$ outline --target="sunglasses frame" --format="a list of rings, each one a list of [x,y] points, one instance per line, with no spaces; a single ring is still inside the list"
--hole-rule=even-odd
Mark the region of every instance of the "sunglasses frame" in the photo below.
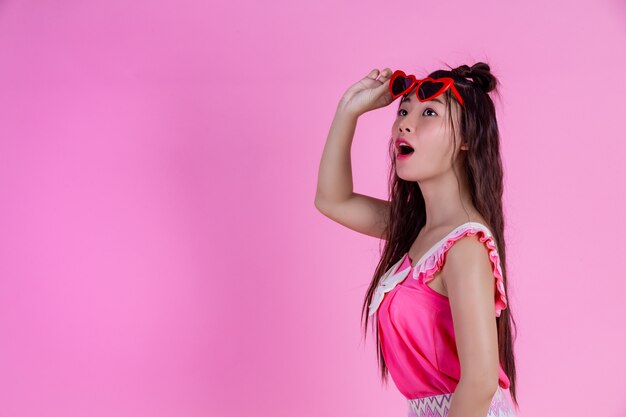
[[[391,75],[389,86],[389,90],[394,100],[398,97],[405,94],[408,91],[415,87],[415,97],[421,102],[429,101],[442,94],[449,89],[451,90],[456,97],[459,103],[464,107],[464,103],[459,93],[454,85],[454,80],[449,77],[445,77],[434,79],[430,77],[418,80],[413,74],[406,75],[402,70],[397,70]],[[443,87],[438,92],[438,93],[424,100],[419,97],[417,93],[422,83],[428,82],[444,83]],[[412,80],[410,86],[398,94],[393,94],[393,84],[397,77],[407,78]]]

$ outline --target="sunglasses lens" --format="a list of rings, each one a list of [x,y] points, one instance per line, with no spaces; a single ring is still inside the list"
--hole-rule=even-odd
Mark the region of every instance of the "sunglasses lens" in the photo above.
[[[405,77],[399,76],[394,79],[391,88],[394,95],[399,95],[410,87],[413,81],[412,79]]]
[[[442,82],[436,82],[426,81],[421,84],[418,93],[417,91],[418,97],[422,100],[428,100],[440,94],[443,89],[445,84]]]

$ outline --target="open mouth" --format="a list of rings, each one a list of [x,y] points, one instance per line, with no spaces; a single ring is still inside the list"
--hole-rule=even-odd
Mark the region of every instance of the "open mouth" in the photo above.
[[[398,154],[401,155],[409,155],[413,153],[414,151],[414,149],[410,146],[404,143],[400,143],[398,149]]]

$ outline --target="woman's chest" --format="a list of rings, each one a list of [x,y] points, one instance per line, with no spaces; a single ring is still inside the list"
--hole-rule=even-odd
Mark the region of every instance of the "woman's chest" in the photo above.
[[[410,274],[404,280],[400,282],[384,296],[380,306],[379,316],[386,316],[396,322],[401,322],[408,318],[409,321],[414,320],[418,317],[425,318],[431,317],[441,311],[449,310],[449,303],[447,297],[441,294],[423,282],[418,278],[413,278]]]

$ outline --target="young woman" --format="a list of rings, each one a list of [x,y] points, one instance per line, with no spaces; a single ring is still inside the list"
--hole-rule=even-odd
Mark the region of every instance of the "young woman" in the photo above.
[[[320,162],[315,205],[321,213],[348,228],[384,240],[384,249],[363,303],[364,329],[367,334],[368,317],[375,315],[378,361],[384,383],[390,373],[395,384],[408,401],[409,416],[488,417],[517,415],[505,393],[509,393],[517,410],[511,309],[506,296],[507,287],[502,199],[503,173],[499,147],[499,133],[494,104],[488,93],[496,89],[498,83],[487,64],[480,62],[475,65],[436,70],[422,80],[402,71],[374,70],[347,90],[339,102]],[[350,149],[358,117],[366,112],[388,105],[401,96],[392,129],[389,147],[391,160],[388,201],[353,192]]]

